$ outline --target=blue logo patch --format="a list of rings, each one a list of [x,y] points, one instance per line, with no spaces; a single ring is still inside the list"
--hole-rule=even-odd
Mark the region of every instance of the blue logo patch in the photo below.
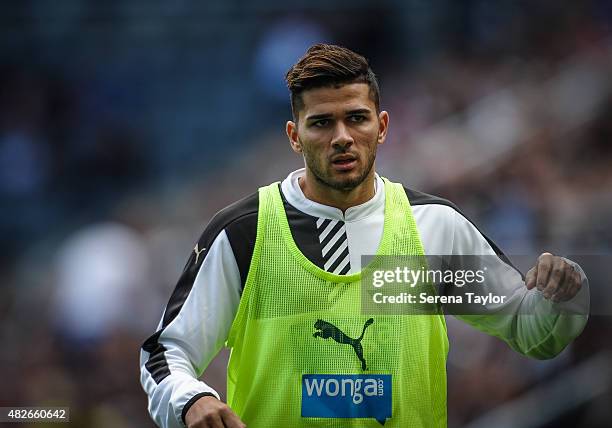
[[[302,404],[301,417],[338,418],[375,418],[382,426],[392,415],[392,392],[391,375],[372,374],[352,375],[308,374],[302,376]]]

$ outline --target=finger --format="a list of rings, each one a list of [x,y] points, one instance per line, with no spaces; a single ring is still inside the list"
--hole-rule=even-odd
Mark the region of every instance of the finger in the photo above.
[[[580,272],[576,271],[573,273],[574,279],[574,288],[571,295],[570,294],[569,298],[573,298],[580,291],[582,287],[582,276]]]
[[[571,299],[577,294],[580,289],[582,285],[582,279],[580,273],[573,271],[570,273],[566,273],[566,278],[569,278],[569,285],[566,291],[556,293],[553,297],[553,301],[566,301]]]
[[[545,288],[548,281],[548,278],[552,269],[552,262],[553,258],[550,253],[544,253],[538,257],[536,277],[536,285],[537,289],[541,291]]]
[[[575,287],[575,283],[573,275],[571,269],[569,271],[566,269],[561,283],[556,291],[552,292],[550,297],[553,302],[560,302],[568,300],[568,296],[571,295],[572,291]]]
[[[228,406],[222,413],[222,418],[225,428],[245,428],[246,426],[232,410]]]
[[[525,282],[527,289],[531,290],[535,287],[536,283],[536,266],[533,266],[527,273],[525,277]]]
[[[562,293],[566,291],[568,285],[569,285],[567,281],[565,281],[565,273],[566,269],[571,269],[569,265],[563,259],[559,257],[555,257],[553,260],[552,268],[547,282],[543,292],[544,297],[550,299],[554,294],[558,292]]]
[[[576,288],[577,288],[577,293],[582,287],[582,276],[580,272],[576,271],[575,271],[573,275],[574,275]]]

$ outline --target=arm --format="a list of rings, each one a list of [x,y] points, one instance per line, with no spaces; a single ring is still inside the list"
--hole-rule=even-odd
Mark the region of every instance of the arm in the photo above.
[[[555,258],[558,267],[576,272],[575,279],[571,279],[569,274],[556,284],[552,283],[546,291],[542,285],[535,286],[537,276],[545,285],[551,275],[537,275],[539,264],[527,274],[527,284],[520,273],[505,260],[505,256],[464,217],[456,211],[452,255],[473,254],[490,256],[481,259],[487,266],[487,279],[483,285],[483,294],[492,293],[498,296],[508,296],[503,304],[487,304],[479,314],[477,309],[467,314],[455,315],[460,319],[480,330],[503,340],[516,351],[533,358],[544,359],[554,357],[582,332],[587,320],[589,296],[588,281],[580,266],[566,259]],[[560,285],[568,294],[550,293],[551,288],[556,288]],[[454,292],[460,292],[455,287],[451,287]]]
[[[141,383],[148,396],[150,415],[161,428],[185,427],[184,420],[188,409],[200,398],[207,396],[219,398],[218,393],[197,378],[224,344],[240,300],[241,278],[234,254],[226,233],[223,229],[215,238],[206,230],[198,244],[198,253],[193,251],[174,291],[156,333],[145,342],[141,351]]]

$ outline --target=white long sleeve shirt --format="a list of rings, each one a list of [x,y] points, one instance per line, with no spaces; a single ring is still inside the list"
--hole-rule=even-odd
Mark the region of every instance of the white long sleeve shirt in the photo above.
[[[141,352],[141,383],[148,396],[150,417],[162,428],[184,427],[184,415],[189,406],[203,395],[219,395],[198,378],[224,344],[239,305],[256,233],[258,197],[254,194],[220,211],[210,222],[193,251],[159,324],[157,332],[146,341]],[[484,305],[482,314],[456,316],[478,329],[502,339],[517,351],[534,358],[551,358],[579,335],[586,323],[587,315],[570,315],[559,312],[558,316],[520,316],[520,314],[555,313],[556,307],[536,290],[527,291],[521,273],[511,266],[501,251],[449,202],[437,197],[406,189],[420,237],[427,255],[488,255],[495,261],[492,274],[499,277],[500,281],[488,281],[482,285],[495,294],[508,296],[503,305]],[[376,254],[382,236],[384,217],[385,194],[382,180],[377,174],[374,198],[344,211],[306,199],[297,180],[305,171],[301,169],[290,174],[281,184],[281,191],[293,236],[301,251],[315,263],[327,269],[331,262],[326,263],[316,227],[329,220],[326,224],[336,224],[334,231],[345,235],[349,255],[330,266],[345,273],[355,273],[361,269],[361,256]],[[578,265],[583,280],[582,289],[574,299],[588,302],[588,280]],[[503,312],[512,316],[495,316]]]

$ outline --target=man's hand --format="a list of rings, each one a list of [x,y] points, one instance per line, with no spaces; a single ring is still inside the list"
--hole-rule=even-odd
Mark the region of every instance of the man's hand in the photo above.
[[[188,428],[245,428],[246,426],[230,408],[230,407],[215,397],[205,396],[196,401],[189,409],[185,417],[185,422]]]
[[[535,266],[528,271],[526,277],[526,285],[529,290],[535,287],[542,292],[543,296],[547,299],[552,299],[553,302],[561,302],[566,301],[574,297],[580,289],[582,285],[582,281],[580,273],[575,270],[573,266],[561,257],[555,256],[549,253],[543,253],[539,257]]]

